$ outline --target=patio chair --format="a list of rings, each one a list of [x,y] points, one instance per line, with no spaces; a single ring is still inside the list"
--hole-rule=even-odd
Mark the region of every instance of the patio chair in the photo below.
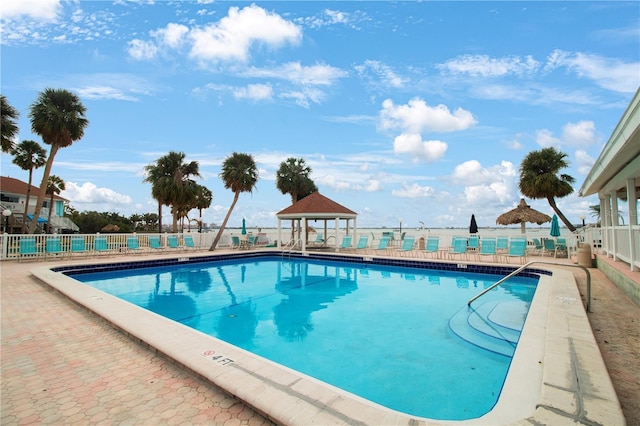
[[[537,238],[532,238],[533,246],[534,247],[530,247],[530,253],[533,254],[538,255],[542,254],[544,247],[540,240]]]
[[[376,252],[385,252],[389,250],[389,248],[390,238],[385,236],[381,238],[379,242],[377,247],[373,250]]]
[[[183,238],[184,244],[187,250],[188,249],[193,250],[197,249],[197,248],[193,239],[193,236],[189,235],[185,235]],[[251,238],[251,237],[252,236],[248,237]]]
[[[152,251],[164,251],[165,249],[166,248],[161,245],[161,241],[159,236],[149,236],[149,246]]]
[[[247,238],[247,248],[255,248],[258,239],[257,235],[249,235]]]
[[[318,233],[316,234],[316,238],[315,240],[310,242],[310,245],[317,246],[321,246],[325,244],[325,241],[323,233]]]
[[[94,251],[98,253],[102,253],[105,254],[110,252],[111,250],[109,247],[108,240],[107,242],[107,237],[103,236],[96,236],[94,239]]]
[[[88,255],[88,251],[86,247],[86,242],[84,237],[73,237],[71,240],[71,254],[74,255],[81,255],[83,254]]]
[[[356,251],[361,250],[365,250],[367,249],[368,241],[368,236],[360,236],[358,240],[358,242],[355,248]]]
[[[232,249],[236,249],[240,248],[240,237],[236,236],[232,236],[231,239],[232,243],[231,247]]]
[[[352,236],[350,235],[345,235],[342,240],[342,242],[339,248],[343,250],[346,250],[351,248],[352,240]]]
[[[411,236],[407,236],[402,240],[402,244],[401,246],[398,250],[401,254],[404,253],[408,252],[413,251],[415,241],[415,237]]]
[[[142,253],[143,249],[140,247],[138,237],[136,236],[129,236],[131,237],[127,237],[127,247],[128,251],[135,253]]]
[[[503,255],[505,258],[506,263],[509,263],[509,259],[512,258],[520,259],[521,263],[524,264],[526,260],[526,252],[527,244],[526,239],[522,238],[518,238],[516,239],[511,239],[509,245],[509,249],[507,253]]]
[[[559,252],[568,257],[568,248],[567,243],[565,238],[560,238],[559,236],[556,240],[556,258]]]
[[[496,249],[497,253],[504,253],[508,251],[509,243],[509,241],[507,237],[497,237],[496,242]]]
[[[45,242],[45,249],[46,255],[54,257],[58,256],[62,257],[64,254],[64,250],[63,250],[61,241],[59,237],[48,237]]]
[[[468,238],[467,245],[467,249],[470,251],[476,251],[479,249],[480,245],[480,239],[477,235],[473,235]]]
[[[431,254],[436,255],[434,256],[438,258],[440,257],[439,246],[439,237],[437,236],[429,236],[426,243],[424,252],[425,256],[427,256]]]
[[[556,256],[556,247],[555,240],[548,238],[547,238],[543,240],[543,249],[542,254],[552,256],[550,255]]]
[[[19,248],[20,260],[30,258],[36,258],[39,254],[37,245],[36,238],[20,238],[19,244]]]
[[[454,256],[459,256],[464,259],[468,258],[467,257],[467,242],[466,238],[454,237],[451,250],[449,252],[449,258],[454,260]]]
[[[481,242],[480,249],[476,254],[478,261],[484,257],[490,256],[495,263],[497,254],[496,249],[496,238],[483,238]]]
[[[167,237],[167,242],[170,249],[175,250],[181,250],[182,248],[179,243],[178,238],[176,235],[171,235]]]

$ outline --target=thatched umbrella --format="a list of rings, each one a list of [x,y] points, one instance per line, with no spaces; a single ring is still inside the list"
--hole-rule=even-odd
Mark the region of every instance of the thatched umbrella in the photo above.
[[[101,229],[102,232],[118,232],[120,228],[117,225],[113,224],[108,224]]]
[[[501,215],[497,218],[496,223],[502,225],[507,225],[521,223],[521,233],[525,235],[525,226],[526,222],[535,223],[539,225],[551,221],[551,217],[534,209],[527,205],[524,199],[521,199],[520,203],[516,208]]]

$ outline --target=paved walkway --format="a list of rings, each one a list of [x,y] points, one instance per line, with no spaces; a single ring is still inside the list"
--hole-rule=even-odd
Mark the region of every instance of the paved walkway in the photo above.
[[[28,270],[34,263],[2,262],[0,278],[2,334],[1,343],[1,425],[81,424],[162,425],[264,425],[272,423],[239,401],[184,371],[139,345],[101,320],[50,290],[29,275]]]
[[[236,399],[174,366],[165,359],[136,344],[101,320],[50,290],[29,275],[30,263],[4,262],[0,264],[0,295],[2,327],[1,346],[1,425],[35,424],[162,424],[263,425],[272,423]],[[590,269],[592,277],[592,312],[588,315],[629,426],[640,424],[640,309],[596,269]],[[587,294],[583,271],[574,270],[582,295]]]

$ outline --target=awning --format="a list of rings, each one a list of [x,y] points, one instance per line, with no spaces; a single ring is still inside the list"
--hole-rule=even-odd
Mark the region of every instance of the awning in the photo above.
[[[38,217],[37,223],[47,223],[48,221],[47,219],[42,217]],[[32,214],[28,214],[27,217],[31,220],[33,220],[33,216]]]

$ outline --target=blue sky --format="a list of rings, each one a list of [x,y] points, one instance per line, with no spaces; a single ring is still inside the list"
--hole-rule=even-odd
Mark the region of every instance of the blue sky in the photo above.
[[[571,167],[565,171],[576,178],[575,193],[557,201],[562,211],[576,224],[598,200],[578,197],[577,191],[640,84],[640,3],[634,2],[489,2],[279,1],[275,2],[3,0],[1,7],[1,92],[21,114],[19,139],[42,140],[30,132],[29,107],[45,87],[62,88],[76,92],[86,107],[90,124],[83,139],[58,152],[52,172],[67,182],[63,194],[77,210],[115,211],[125,215],[158,211],[142,168],[173,149],[200,163],[201,183],[213,191],[214,201],[203,217],[207,223],[221,223],[233,198],[218,176],[222,161],[234,151],[253,154],[261,175],[254,194],[242,194],[228,225],[239,226],[244,216],[249,226],[276,226],[275,213],[291,204],[275,187],[275,171],[287,157],[304,157],[320,192],[358,213],[358,225],[397,227],[401,218],[407,227],[466,227],[473,212],[480,226],[494,226],[496,217],[519,204],[518,167],[527,152],[553,146],[568,154]],[[27,180],[27,173],[12,165],[10,155],[1,155],[2,175]],[[546,200],[528,200],[533,207],[552,215]],[[42,169],[35,172],[34,183],[40,183]]]

